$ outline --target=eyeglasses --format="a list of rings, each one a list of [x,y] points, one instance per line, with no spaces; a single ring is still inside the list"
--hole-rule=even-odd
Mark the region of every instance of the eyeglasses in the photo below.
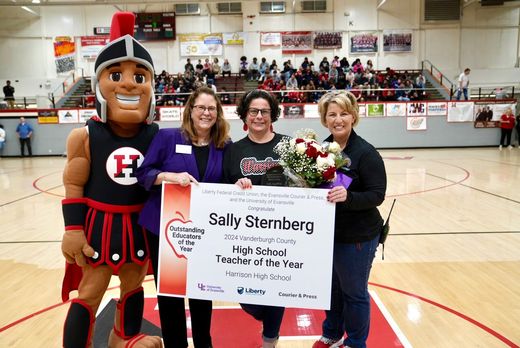
[[[196,111],[201,114],[207,111],[212,114],[218,113],[217,112],[217,107],[213,106],[205,107],[207,106],[199,105],[194,105],[193,108]]]
[[[251,116],[256,117],[260,112],[263,117],[271,116],[271,109],[265,109],[249,108],[248,110],[248,114]]]

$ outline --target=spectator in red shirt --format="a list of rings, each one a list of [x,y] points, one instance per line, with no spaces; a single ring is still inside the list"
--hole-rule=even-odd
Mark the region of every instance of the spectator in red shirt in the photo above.
[[[512,149],[511,142],[511,137],[512,131],[515,125],[515,118],[512,112],[512,108],[507,108],[505,114],[502,115],[500,119],[501,136],[499,148],[501,151],[503,146],[507,146],[508,149]],[[507,143],[505,141],[507,137]]]

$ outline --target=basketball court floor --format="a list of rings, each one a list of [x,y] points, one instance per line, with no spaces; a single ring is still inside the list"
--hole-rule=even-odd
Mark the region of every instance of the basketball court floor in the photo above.
[[[386,217],[393,199],[397,199],[391,221],[391,231],[385,247],[383,260],[380,246],[374,263],[369,286],[372,299],[372,325],[368,344],[370,348],[403,347],[520,347],[520,149],[500,151],[496,148],[382,150],[388,177],[387,199],[381,207],[382,215]],[[64,193],[61,176],[66,159],[58,157],[0,158],[0,347],[61,347],[62,325],[69,305],[60,302],[61,284],[65,262],[59,249],[63,227],[60,202]],[[243,313],[236,303],[215,303],[212,330],[216,348],[257,348],[260,344],[260,325]],[[279,348],[309,348],[321,332],[322,311],[288,309],[284,318]],[[98,314],[96,342],[101,341],[110,328],[113,306],[118,295],[118,280],[114,278],[105,296],[104,307]],[[147,277],[144,285],[147,296],[143,329],[148,332],[159,332],[153,278]]]

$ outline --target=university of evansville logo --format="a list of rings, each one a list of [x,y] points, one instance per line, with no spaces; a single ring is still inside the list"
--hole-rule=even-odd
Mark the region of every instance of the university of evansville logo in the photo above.
[[[106,170],[108,175],[115,183],[122,185],[132,185],[138,182],[135,176],[137,169],[144,159],[144,157],[142,153],[136,149],[131,147],[122,147],[112,152],[108,157],[106,163]]]
[[[240,166],[242,175],[246,176],[253,175],[261,175],[266,174],[267,170],[279,164],[279,160],[275,160],[271,157],[268,157],[264,160],[258,160],[254,157],[249,157],[241,159]]]

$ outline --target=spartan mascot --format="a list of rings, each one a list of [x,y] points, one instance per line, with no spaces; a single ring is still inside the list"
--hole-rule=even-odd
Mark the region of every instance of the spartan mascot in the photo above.
[[[67,348],[92,347],[92,340],[95,315],[113,274],[118,274],[120,281],[120,298],[117,305],[114,325],[109,338],[108,346],[112,348],[127,347],[163,347],[159,337],[140,334],[144,303],[142,283],[148,269],[149,250],[143,229],[137,224],[138,214],[147,197],[145,192],[137,183],[135,171],[142,161],[148,147],[158,128],[156,124],[152,124],[155,106],[153,61],[148,51],[132,37],[135,18],[132,13],[116,13],[112,20],[110,43],[101,50],[95,62],[95,77],[92,82],[96,95],[96,106],[99,119],[90,119],[84,128],[73,129],[67,140],[67,163],[63,175],[66,197],[62,202],[65,230],[62,242],[62,251],[67,263],[61,298],[67,301],[71,290],[78,289],[78,297],[71,302],[64,327],[63,346]]]

